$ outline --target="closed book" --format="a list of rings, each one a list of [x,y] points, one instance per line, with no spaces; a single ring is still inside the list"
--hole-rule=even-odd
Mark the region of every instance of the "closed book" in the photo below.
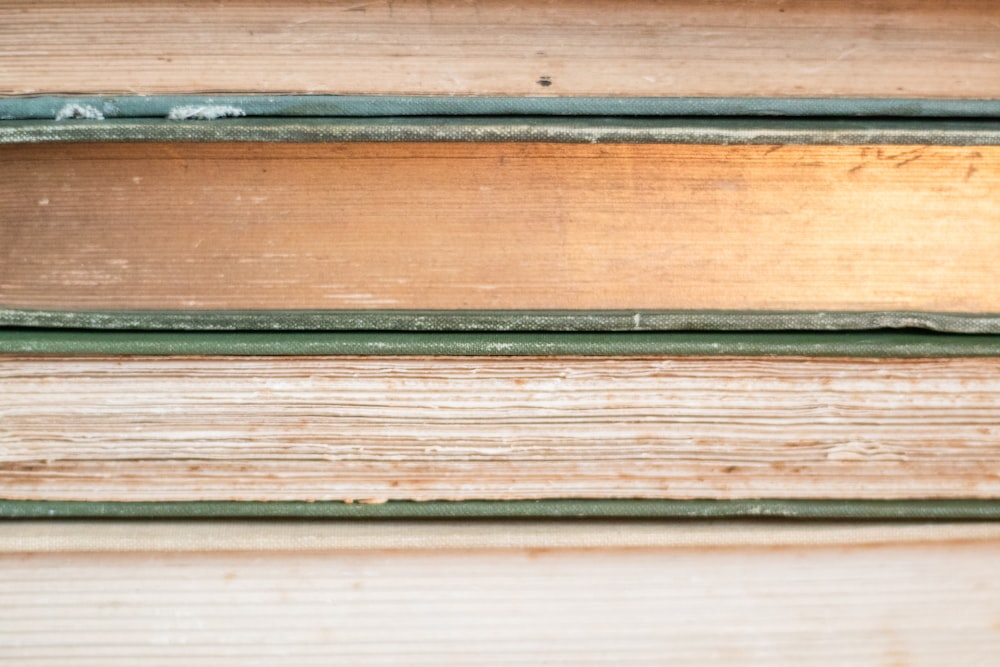
[[[0,275],[0,322],[9,326],[169,329],[441,329],[445,330],[854,329],[915,326],[948,331],[997,333],[1000,308],[996,297],[1000,127],[995,121],[955,122],[700,119],[405,118],[11,121],[0,127],[4,254]]]
[[[1000,589],[994,575],[1000,551],[1000,524],[980,522],[905,523],[632,521],[410,521],[375,522],[187,521],[18,522],[5,525],[0,548],[0,656],[6,663],[62,666],[155,664],[165,666],[210,663],[219,665],[560,664],[800,665],[989,664],[1000,649]]]
[[[995,336],[919,333],[512,333],[292,332],[286,333],[54,331],[23,329],[4,333],[0,385],[5,397],[0,480],[9,515],[38,512],[49,502],[147,503],[300,503],[277,512],[303,511],[301,503],[333,503],[317,513],[455,512],[454,503],[472,502],[472,513],[520,513],[536,501],[550,504],[536,511],[558,514],[620,512],[636,499],[635,512],[812,513],[834,516],[996,512],[1000,399],[997,362],[1000,347]],[[128,508],[85,508],[55,505],[55,512],[129,512]],[[255,511],[216,505],[206,512]],[[489,504],[501,501],[521,502],[520,510]],[[343,508],[344,503],[363,503],[373,510]]]
[[[901,0],[818,2],[807,0],[755,0],[736,6],[729,2],[690,0],[614,2],[610,0],[499,1],[397,0],[371,2],[287,0],[278,4],[255,0],[209,4],[169,0],[152,4],[131,0],[87,4],[63,0],[0,4],[0,95],[23,97],[95,96],[75,113],[110,117],[136,109],[126,96],[191,95],[202,97],[176,105],[175,117],[219,113],[219,104],[249,114],[348,116],[361,104],[377,115],[438,114],[446,106],[499,114],[545,113],[554,106],[575,115],[748,113],[806,115],[981,115],[998,110],[998,8],[988,0]],[[397,99],[411,96],[429,97],[432,111]],[[226,97],[248,93],[262,97],[246,106]],[[145,115],[155,115],[145,100],[137,100]]]

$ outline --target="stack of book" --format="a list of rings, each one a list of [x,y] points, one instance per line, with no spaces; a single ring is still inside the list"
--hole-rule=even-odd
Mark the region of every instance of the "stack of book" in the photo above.
[[[0,656],[14,664],[319,664],[454,663],[987,664],[1000,650],[1000,501],[1000,8],[989,2],[757,0],[430,2],[131,2],[11,2],[0,6],[0,525]]]

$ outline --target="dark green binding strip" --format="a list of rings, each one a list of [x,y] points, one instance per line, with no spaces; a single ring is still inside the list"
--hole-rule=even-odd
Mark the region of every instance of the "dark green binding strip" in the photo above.
[[[888,357],[907,358],[948,357],[1000,357],[1000,336],[883,331],[823,333],[801,332],[715,332],[565,333],[357,332],[136,332],[16,329],[0,329],[0,354],[113,355],[451,355],[455,356],[570,355],[590,356],[631,355]]]
[[[711,310],[639,311],[634,310],[590,311],[527,310],[523,311],[456,310],[338,310],[224,311],[214,310],[160,311],[71,311],[0,308],[0,326],[21,327],[129,330],[215,331],[489,331],[493,332],[532,331],[826,331],[912,328],[943,332],[986,334],[1000,333],[1000,314],[902,311],[759,311]]]
[[[90,108],[107,118],[164,118],[179,107],[233,107],[248,116],[319,117],[357,117],[439,115],[672,116],[869,116],[902,117],[1000,117],[1000,100],[990,99],[955,100],[904,98],[799,98],[589,97],[411,96],[317,95],[249,95],[155,96],[25,96],[0,99],[0,119],[53,119],[68,105]]]
[[[380,504],[329,502],[234,502],[212,501],[190,502],[96,502],[0,500],[0,518],[13,519],[197,519],[249,518],[352,519],[586,518],[590,519],[709,518],[757,518],[855,520],[1000,520],[1000,500],[991,499],[895,500],[794,500],[768,499],[738,500],[670,500],[624,499],[616,500],[554,499],[549,500],[389,502]]]
[[[534,117],[413,117],[381,118],[225,118],[213,120],[118,119],[100,120],[13,120],[0,122],[0,143],[157,141],[220,142],[361,142],[509,142],[734,144],[749,145],[1000,145],[1000,120],[959,121],[947,120],[838,120],[763,118],[627,118],[538,116]]]

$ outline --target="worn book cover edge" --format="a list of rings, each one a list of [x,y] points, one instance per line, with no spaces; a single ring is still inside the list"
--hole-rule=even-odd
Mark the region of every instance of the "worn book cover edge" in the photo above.
[[[915,331],[771,332],[442,332],[362,331],[321,332],[220,332],[51,330],[0,328],[0,354],[41,355],[193,355],[258,356],[351,355],[550,356],[807,356],[897,358],[963,357],[1000,357],[1000,335],[948,334]]]
[[[646,118],[629,117],[533,116],[413,116],[354,118],[220,117],[208,120],[172,120],[160,118],[98,119],[85,117],[62,120],[0,120],[0,143],[185,141],[194,142],[498,142],[723,144],[748,145],[952,145],[963,146],[1000,145],[1000,120],[863,119],[718,117],[714,118],[670,117]]]
[[[95,119],[136,118],[208,119],[221,117],[266,116],[301,117],[451,116],[458,115],[648,116],[854,116],[927,118],[1000,117],[1000,99],[951,99],[815,97],[807,98],[760,97],[599,97],[452,96],[332,95],[297,95],[229,94],[225,95],[63,95],[11,96],[0,99],[0,120],[91,118]]]
[[[658,331],[829,331],[895,329],[918,329],[941,332],[979,334],[1000,333],[1000,313],[919,312],[915,311],[790,311],[682,310],[652,311],[628,310],[583,311],[565,310],[240,310],[42,310],[19,308],[5,308],[0,305],[0,327],[95,330],[246,331],[400,331],[423,332],[444,331],[485,332],[585,332],[604,331],[627,332]]]
[[[237,501],[145,502],[0,500],[0,519],[61,519],[154,519],[289,518],[312,519],[463,519],[467,518],[528,519],[560,518],[621,519],[692,518],[756,518],[834,520],[939,520],[1000,520],[1000,499],[836,500],[757,499],[747,500],[584,499],[425,501],[391,501],[383,503],[353,503],[334,501]]]

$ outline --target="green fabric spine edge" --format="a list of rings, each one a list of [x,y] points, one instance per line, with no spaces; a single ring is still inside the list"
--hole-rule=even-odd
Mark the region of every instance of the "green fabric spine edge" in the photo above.
[[[891,331],[818,333],[810,332],[500,332],[170,332],[111,332],[66,330],[0,329],[0,353],[32,355],[223,355],[236,356],[353,355],[552,356],[557,355],[590,356],[627,355],[642,356],[798,356],[908,358],[951,357],[1000,357],[1000,336]]]
[[[771,499],[732,500],[580,499],[547,499],[543,500],[469,501],[394,501],[378,504],[285,501],[280,502],[229,501],[161,502],[103,502],[0,500],[0,518],[9,519],[195,519],[249,518],[352,519],[434,519],[503,518],[517,519],[544,518],[634,519],[666,518],[766,518],[797,519],[996,520],[1000,519],[1000,499],[862,500],[793,500]]]
[[[532,117],[416,116],[383,118],[225,118],[213,120],[117,119],[93,120],[13,120],[0,122],[0,143],[75,142],[225,141],[242,142],[523,142],[586,143],[660,143],[762,145],[948,145],[967,146],[1000,145],[1000,120],[855,119],[851,120],[764,118],[649,118],[536,116]]]
[[[55,119],[68,104],[90,108],[106,118],[168,117],[176,109],[186,107],[228,107],[248,116],[314,117],[323,116],[359,117],[429,115],[661,116],[670,115],[745,116],[875,116],[900,117],[1000,117],[1000,99],[970,99],[774,97],[580,97],[475,96],[311,95],[221,94],[217,95],[61,95],[11,96],[0,99],[0,119]]]
[[[914,328],[934,331],[979,334],[1000,333],[1000,314],[898,311],[738,311],[716,310],[639,311],[631,310],[605,311],[510,311],[464,310],[435,311],[377,310],[196,311],[73,311],[17,309],[0,307],[0,326],[63,329],[205,331],[464,331],[468,332],[563,331],[767,331],[800,330],[825,331]]]

